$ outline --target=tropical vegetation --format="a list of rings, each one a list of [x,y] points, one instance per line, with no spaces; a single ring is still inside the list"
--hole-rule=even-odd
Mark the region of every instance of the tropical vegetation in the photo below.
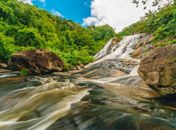
[[[138,22],[124,29],[119,35],[124,36],[133,34],[138,33],[146,33],[151,34],[153,35],[153,39],[152,43],[157,46],[163,46],[171,44],[176,44],[176,2],[173,4],[168,5],[161,9],[157,12],[151,12],[145,15],[147,16],[143,18]]]
[[[4,0],[0,2],[0,62],[7,62],[10,58],[11,54],[19,51],[33,49],[47,49],[52,51],[59,55],[65,63],[65,68],[68,69],[72,68],[74,66],[81,64],[87,64],[93,60],[93,55],[102,48],[107,41],[108,40],[115,35],[114,31],[110,26],[106,25],[98,27],[83,27],[78,24],[73,22],[51,14],[48,12],[31,5],[20,2],[16,0]]]

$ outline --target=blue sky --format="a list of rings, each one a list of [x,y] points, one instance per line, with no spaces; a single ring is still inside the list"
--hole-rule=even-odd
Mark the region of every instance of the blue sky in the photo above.
[[[33,0],[33,4],[38,7],[42,8],[49,11],[50,12],[54,13],[59,12],[64,18],[72,20],[81,24],[83,23],[83,19],[90,16],[91,14],[90,15],[91,10],[90,6],[91,4],[91,0],[45,0],[45,3],[40,2],[42,1],[37,0]]]

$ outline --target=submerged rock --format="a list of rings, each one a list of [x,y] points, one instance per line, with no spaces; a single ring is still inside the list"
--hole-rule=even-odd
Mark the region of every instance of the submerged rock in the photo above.
[[[18,52],[20,53],[13,54],[9,63],[9,68],[13,69],[14,70],[22,70],[27,69],[32,74],[42,74],[54,72],[63,71],[64,65],[63,61],[55,54],[52,52],[47,51],[43,50],[27,50],[29,51]]]
[[[147,57],[142,60],[139,67],[138,72],[139,74],[145,81],[149,86],[160,94],[165,96],[167,95],[171,95],[176,94],[176,45],[171,45],[164,47],[160,47],[156,49],[154,49],[152,53]]]

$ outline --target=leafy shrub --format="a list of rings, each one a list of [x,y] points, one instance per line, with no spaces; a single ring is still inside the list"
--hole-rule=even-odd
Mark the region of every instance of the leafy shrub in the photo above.
[[[29,74],[29,70],[28,69],[24,69],[20,71],[20,75],[23,76],[28,76]]]

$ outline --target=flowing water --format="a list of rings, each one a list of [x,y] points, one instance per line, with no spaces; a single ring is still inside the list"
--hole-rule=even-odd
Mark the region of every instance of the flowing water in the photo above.
[[[0,74],[0,130],[108,130],[176,130],[176,104],[158,98],[158,95],[147,86],[145,84],[137,74],[137,70],[140,60],[131,58],[131,54],[134,50],[137,43],[145,38],[145,35],[140,35],[135,35],[126,37],[120,42],[115,45],[112,45],[112,39],[107,44],[95,57],[97,60],[89,65],[84,69],[75,73],[57,73],[52,75],[37,77],[20,77],[15,74]]]

